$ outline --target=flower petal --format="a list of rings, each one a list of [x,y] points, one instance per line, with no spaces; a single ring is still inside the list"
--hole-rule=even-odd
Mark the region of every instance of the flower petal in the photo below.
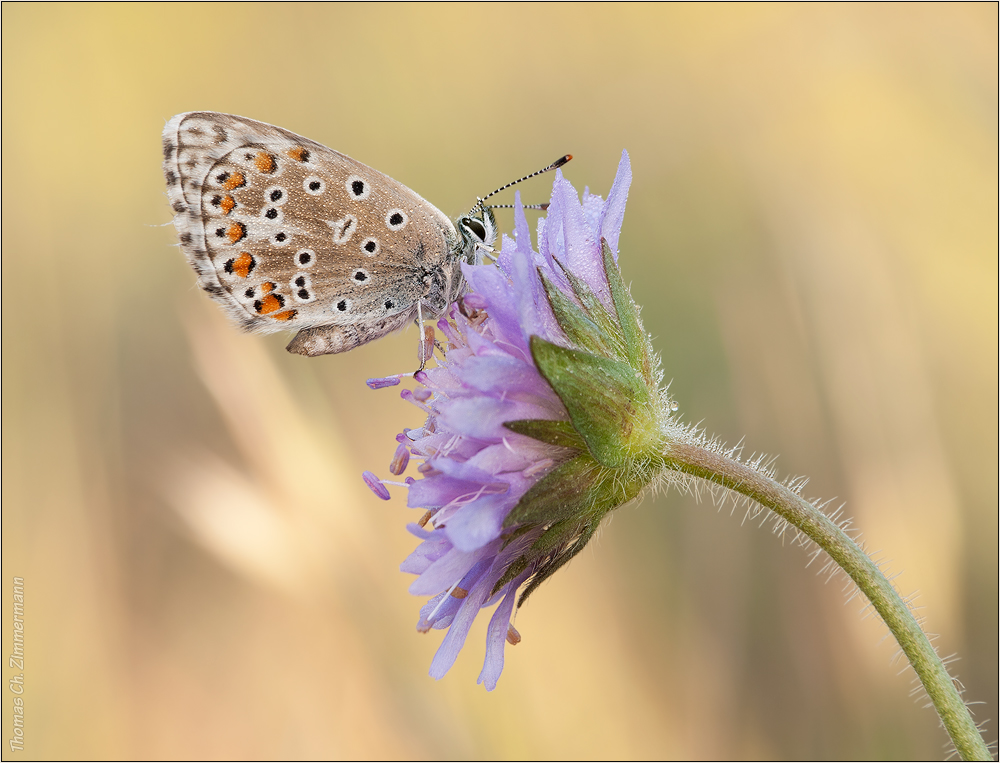
[[[441,404],[438,419],[440,425],[455,433],[486,441],[499,442],[508,432],[503,426],[504,422],[522,419],[555,419],[559,417],[558,410],[551,406],[547,406],[515,400],[500,400],[492,398],[481,397],[468,399],[450,400]]]
[[[409,592],[414,595],[432,595],[450,587],[464,576],[481,559],[489,555],[489,549],[480,549],[466,553],[457,549],[453,549],[435,562],[419,577],[410,585]]]
[[[484,665],[476,683],[482,683],[488,691],[494,690],[496,686],[503,669],[506,638],[512,612],[517,596],[517,590],[528,575],[527,571],[503,588],[504,598],[495,611],[488,627]]]
[[[473,622],[479,610],[489,595],[491,586],[486,584],[487,580],[481,578],[464,599],[458,612],[455,616],[443,641],[433,658],[429,674],[436,679],[442,678],[454,663],[464,643]]]
[[[622,226],[627,198],[632,176],[629,157],[627,151],[623,150],[618,170],[601,217],[600,228],[600,236],[606,239],[617,261],[619,234]]]
[[[591,288],[606,304],[610,304],[610,297],[601,261],[599,244],[587,220],[576,191],[560,174],[553,187],[553,199],[560,198],[558,207],[561,213],[561,239],[558,243],[561,247],[557,256],[572,273],[586,281]],[[552,241],[553,233],[550,229],[547,233],[547,238]]]

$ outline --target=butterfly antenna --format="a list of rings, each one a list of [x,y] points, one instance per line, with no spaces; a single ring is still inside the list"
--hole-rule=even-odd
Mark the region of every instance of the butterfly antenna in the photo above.
[[[517,184],[545,173],[559,168],[566,164],[573,158],[571,154],[567,154],[557,160],[544,168],[534,172],[519,179],[508,183],[477,200],[477,204],[473,208],[473,210],[484,206],[483,202],[487,199]],[[548,208],[540,205],[533,205],[525,208]],[[512,205],[505,205],[501,207],[491,207],[494,208],[508,208]]]
[[[550,205],[549,203],[539,203],[541,204],[521,205],[523,209],[530,210],[535,210],[546,211]],[[486,205],[491,209],[513,209],[517,205],[509,204],[504,204],[500,205]]]

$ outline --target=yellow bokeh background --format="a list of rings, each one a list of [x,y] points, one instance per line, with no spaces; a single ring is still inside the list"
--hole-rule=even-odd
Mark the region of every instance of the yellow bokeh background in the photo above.
[[[3,5],[3,574],[3,650],[11,650],[12,577],[25,578],[25,752],[10,752],[12,667],[4,667],[2,722],[5,759],[124,758],[922,759],[943,757],[948,740],[918,696],[883,628],[801,548],[744,519],[745,508],[669,492],[617,512],[588,549],[536,592],[516,620],[522,635],[493,694],[477,686],[487,618],[477,623],[455,668],[440,682],[426,674],[442,634],[414,632],[419,605],[398,565],[414,546],[402,490],[384,504],[363,487],[363,469],[386,475],[397,432],[422,420],[393,390],[368,391],[364,379],[410,368],[417,343],[413,329],[342,356],[306,359],[283,352],[288,337],[240,335],[201,291],[177,247],[161,173],[160,130],[175,112],[216,109],[274,123],[334,147],[406,183],[453,217],[490,189],[572,151],[565,175],[581,190],[607,194],[623,147],[630,152],[634,176],[621,241],[621,261],[684,417],[752,453],[775,454],[780,475],[809,475],[808,495],[833,499],[918,607],[982,719],[997,718],[997,5],[229,5]],[[523,186],[526,202],[547,199],[548,179]]]

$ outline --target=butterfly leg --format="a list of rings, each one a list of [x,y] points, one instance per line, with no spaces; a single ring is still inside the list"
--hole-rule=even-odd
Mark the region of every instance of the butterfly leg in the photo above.
[[[417,301],[417,316],[416,320],[419,328],[419,340],[418,357],[420,365],[415,373],[423,371],[426,366],[426,364],[433,352],[434,331],[433,326],[424,327],[423,321],[421,302]]]
[[[482,243],[477,243],[476,248],[482,252],[488,258],[494,263],[497,263],[500,252],[493,247]]]

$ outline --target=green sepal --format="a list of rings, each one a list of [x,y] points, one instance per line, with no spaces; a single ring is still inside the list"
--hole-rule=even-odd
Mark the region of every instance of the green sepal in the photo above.
[[[500,579],[496,582],[491,590],[490,597],[494,595],[501,589],[517,577],[531,563],[526,556],[522,555],[513,561],[508,565]]]
[[[554,316],[570,343],[580,348],[599,355],[609,355],[611,350],[605,332],[591,318],[587,311],[576,304],[560,289],[552,283],[542,270],[538,268],[538,273]]]
[[[613,473],[599,468],[591,472],[592,478],[584,499],[574,503],[575,515],[560,519],[546,529],[532,545],[528,555],[539,557],[549,557],[536,571],[518,601],[519,608],[537,587],[579,552],[588,543],[605,515],[637,497],[653,478],[656,469],[647,467]],[[563,512],[549,516],[562,516]],[[580,460],[587,458],[581,455]]]
[[[634,472],[622,471],[614,473],[602,468],[587,456],[579,456],[553,471],[528,491],[511,512],[504,524],[517,524],[516,516],[535,524],[548,525],[545,531],[532,545],[531,550],[537,554],[547,552],[561,544],[565,545],[586,525],[599,523],[604,515],[635,498],[651,482],[652,474],[645,469]],[[535,491],[548,478],[553,478],[542,490]]]
[[[652,350],[639,318],[638,309],[622,279],[620,270],[614,260],[613,254],[606,240],[601,238],[603,265],[618,318],[628,362],[634,368],[640,371],[648,385],[653,386],[657,383],[653,376]]]
[[[562,553],[558,554],[542,565],[519,596],[517,604],[519,608],[525,603],[527,599],[541,584],[569,561],[584,548],[591,538],[599,525],[597,521],[585,526],[581,532]]]
[[[600,466],[587,455],[579,455],[560,465],[543,477],[528,490],[507,516],[503,524],[505,528],[524,524],[533,525],[550,525],[584,512],[592,498],[592,491]]]
[[[521,536],[532,529],[533,525],[522,525],[522,526],[505,532],[501,535],[503,542],[500,549],[506,549],[508,545]]]
[[[604,355],[613,354],[622,360],[626,360],[625,345],[625,338],[612,314],[591,289],[586,281],[573,273],[559,260],[554,260],[559,266],[581,304],[588,317],[598,326],[610,351]]]
[[[581,435],[594,458],[603,465],[612,468],[621,468],[628,457],[646,449],[655,437],[657,422],[650,402],[648,389],[639,376],[627,363],[556,345],[532,335],[530,345],[536,366],[555,391],[565,406],[575,429]]]
[[[587,450],[587,444],[575,429],[570,421],[556,420],[514,420],[516,421],[505,422],[504,426],[511,431],[545,443],[561,447],[571,448],[583,451]]]

